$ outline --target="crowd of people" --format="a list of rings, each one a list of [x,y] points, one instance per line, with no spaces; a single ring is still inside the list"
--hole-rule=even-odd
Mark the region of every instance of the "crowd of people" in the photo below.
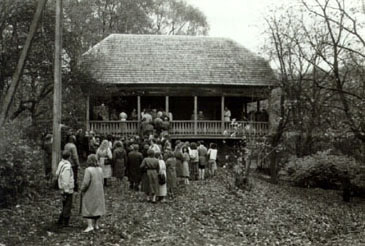
[[[81,213],[88,223],[85,233],[99,228],[98,219],[105,214],[104,188],[113,185],[124,186],[123,180],[128,180],[130,190],[144,192],[145,200],[152,203],[163,202],[174,197],[178,188],[185,185],[189,185],[192,180],[202,180],[215,175],[217,168],[217,145],[211,142],[208,147],[203,141],[193,142],[185,142],[178,140],[174,142],[174,149],[168,135],[151,135],[145,138],[135,136],[128,138],[114,138],[110,136],[97,138],[91,131],[88,138],[88,147],[86,153],[86,167],[80,189],[82,197]],[[83,145],[77,142],[75,135],[69,135],[62,151],[62,158],[56,171],[58,188],[62,191],[62,200],[63,208],[58,221],[58,225],[67,226],[70,219],[73,193],[79,191],[78,174],[80,164],[78,148],[83,152]],[[110,182],[113,176],[116,182]],[[47,135],[47,143],[49,143],[49,136]]]

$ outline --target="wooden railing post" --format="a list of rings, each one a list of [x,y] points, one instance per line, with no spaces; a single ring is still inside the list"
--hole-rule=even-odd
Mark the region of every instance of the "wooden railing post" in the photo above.
[[[167,116],[169,112],[169,96],[165,96],[165,109]]]
[[[139,96],[137,96],[137,119],[140,123],[141,119],[141,97]]]

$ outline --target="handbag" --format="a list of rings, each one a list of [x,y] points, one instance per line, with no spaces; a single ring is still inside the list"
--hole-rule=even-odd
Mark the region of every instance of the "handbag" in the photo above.
[[[166,177],[163,173],[159,173],[161,174],[158,174],[158,180],[160,185],[162,185],[166,184]]]

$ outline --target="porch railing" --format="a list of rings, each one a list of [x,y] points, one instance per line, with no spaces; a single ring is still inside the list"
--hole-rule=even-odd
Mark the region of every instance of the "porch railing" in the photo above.
[[[268,122],[258,122],[240,121],[235,125],[231,124],[231,122],[224,122],[223,127],[221,121],[197,121],[196,126],[196,135],[195,132],[195,122],[190,120],[183,120],[179,121],[174,121],[170,122],[169,134],[173,137],[195,136],[216,137],[229,137],[233,136],[238,137],[242,136],[243,134],[255,137],[258,136],[263,136],[267,134],[269,129]],[[139,121],[127,121],[123,122],[119,121],[90,121],[89,124],[90,129],[100,135],[106,135],[110,134],[116,136],[124,136],[135,135],[139,133]]]
[[[135,135],[139,133],[138,126],[138,121],[90,121],[89,124],[89,129],[93,131],[100,135],[104,135],[123,136]]]

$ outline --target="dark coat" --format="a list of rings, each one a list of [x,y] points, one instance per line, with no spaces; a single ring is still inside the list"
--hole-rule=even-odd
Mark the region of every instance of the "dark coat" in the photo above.
[[[159,186],[158,179],[159,163],[158,159],[149,157],[146,157],[142,162],[141,166],[140,166],[144,171],[142,179],[142,191],[143,191],[148,195],[156,195],[158,192]]]
[[[123,178],[125,174],[125,170],[127,162],[127,156],[126,151],[121,147],[117,147],[113,152],[113,176],[119,178]]]
[[[143,160],[143,157],[141,153],[137,151],[134,150],[129,153],[128,152],[127,171],[127,175],[129,180],[134,183],[138,183],[141,181],[142,173],[140,166]]]

